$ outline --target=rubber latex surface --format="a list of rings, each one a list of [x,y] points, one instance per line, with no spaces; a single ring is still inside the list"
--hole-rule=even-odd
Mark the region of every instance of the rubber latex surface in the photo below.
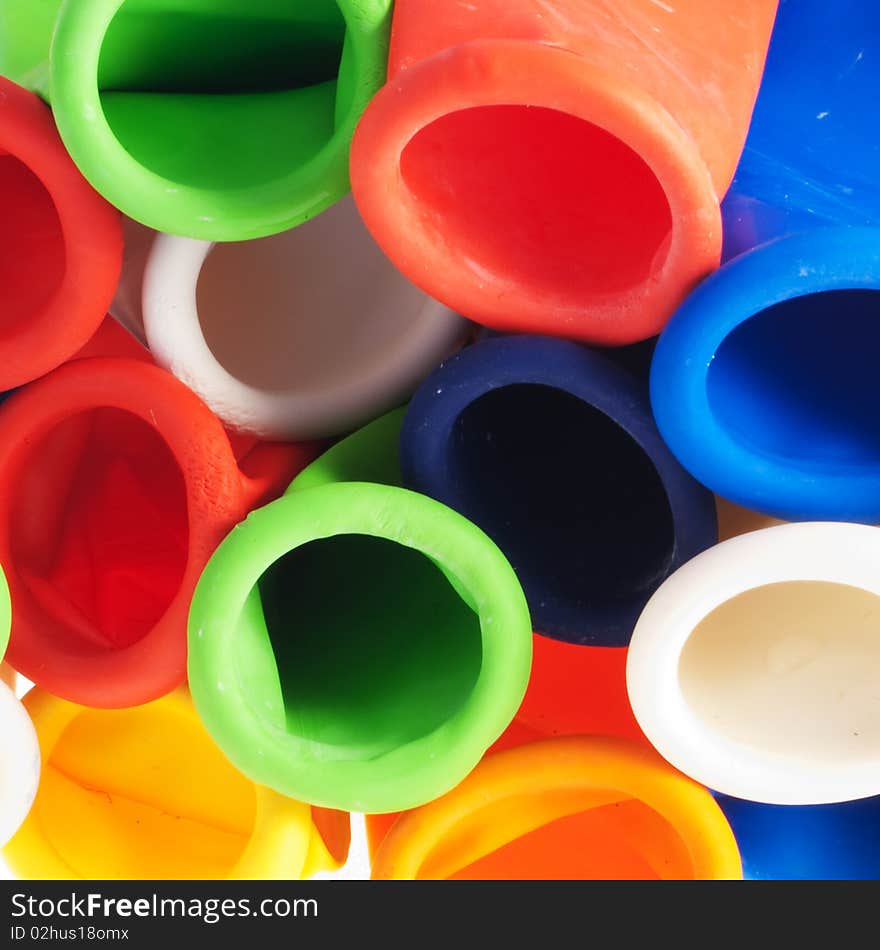
[[[43,776],[33,810],[3,854],[19,877],[48,879],[301,879],[317,871],[338,867],[348,854],[349,815],[317,810],[250,783],[227,762],[205,731],[184,688],[134,710],[92,710],[58,699],[37,688],[24,699],[39,734],[43,763]]]
[[[625,684],[626,650],[616,647],[592,647],[588,649],[535,633],[533,637],[532,666],[527,688],[516,718],[505,734],[518,730],[534,735],[602,734],[644,740],[630,707]],[[291,491],[346,480],[371,481],[392,485],[400,485],[399,454],[399,434],[404,412],[395,411],[377,420],[326,452],[304,470],[292,483]]]
[[[2,659],[7,646],[11,617],[9,593],[4,573],[0,568],[0,734],[2,738],[0,745],[0,848],[13,835],[27,814],[36,793],[40,770],[40,754],[33,725],[14,692],[15,672]]]
[[[686,293],[718,264],[721,247],[719,200],[728,186],[741,151],[763,65],[776,6],[775,0],[651,3],[640,0],[495,0],[466,5],[452,0],[400,0],[395,5],[387,84],[367,107],[356,133],[351,156],[352,187],[365,221],[387,254],[414,282],[459,313],[493,328],[558,335],[604,344],[621,344],[655,335]]]
[[[860,0],[842,0],[831,5],[823,0],[781,0],[762,82],[746,144],[730,190],[722,206],[726,258],[777,237],[819,226],[880,225],[880,180],[876,159],[876,132],[872,121],[866,121],[880,95],[880,7]]]
[[[399,409],[385,414],[338,442],[303,469],[289,485],[288,494],[304,489],[342,482],[370,482],[393,487],[402,487],[399,450],[399,437],[405,410]]]
[[[534,634],[532,671],[524,699],[517,713],[516,722],[524,728],[532,729],[542,735],[599,735],[614,736],[646,742],[630,706],[626,687],[627,649],[618,647],[581,646]]]
[[[514,719],[505,731],[493,745],[487,750],[486,757],[491,757],[495,752],[514,747],[538,740],[547,738],[547,734],[523,724],[518,719]],[[365,822],[369,855],[372,862],[387,834],[400,816],[406,812],[383,813],[365,815]]]
[[[242,443],[238,458],[223,427],[198,398],[168,373],[137,358],[86,358],[69,363],[13,395],[0,409],[0,560],[5,566],[15,609],[8,659],[18,671],[57,695],[95,707],[119,707],[145,703],[183,682],[186,662],[186,620],[192,591],[206,561],[224,535],[254,506],[275,495],[311,456],[311,446]]]
[[[11,626],[11,606],[8,583],[2,566],[0,566],[0,663],[3,659],[9,642],[9,637]]]
[[[615,739],[572,737],[534,742],[488,756],[456,789],[441,798],[398,819],[376,853],[372,877],[379,879],[671,879],[738,878],[742,873],[732,830],[709,793],[671,768],[650,749]]]
[[[654,747],[671,763],[706,786],[742,799],[781,805],[819,805],[880,795],[880,735],[876,715],[876,687],[880,671],[880,587],[876,567],[880,551],[880,529],[857,524],[799,523],[767,528],[727,540],[686,563],[659,588],[641,615],[630,645],[627,666],[628,692],[637,720]]]
[[[617,736],[646,742],[631,711],[626,691],[625,675],[626,649],[593,647],[587,649],[536,634],[533,638],[532,666],[527,689],[515,719],[492,748],[504,748],[544,736],[584,733]],[[352,479],[395,485],[400,483],[398,438],[403,412],[397,411],[383,417],[332,448],[305,469],[292,483],[291,492]],[[393,814],[367,815],[367,829],[373,852],[395,819]]]
[[[278,232],[296,226],[329,206],[348,191],[348,150],[354,127],[362,110],[385,77],[391,0],[86,0],[79,2],[2,0],[0,22],[7,41],[0,46],[0,69],[50,98],[61,134],[77,165],[97,189],[132,218],[163,231],[211,240],[239,240]]]
[[[16,696],[11,686],[0,680],[0,728],[3,737],[0,746],[0,848],[15,834],[28,813],[35,798],[40,777],[40,751],[35,731],[28,714]]]
[[[490,757],[496,752],[555,736],[592,736],[617,737],[649,745],[636,721],[627,697],[625,669],[627,649],[597,647],[583,648],[535,634],[533,641],[532,669],[526,694],[514,720],[486,753]],[[369,852],[372,858],[400,813],[365,815]]]
[[[332,484],[332,475],[395,468],[393,456],[380,451],[384,434],[396,432],[397,413],[340,443],[299,477],[285,497],[253,513],[233,531],[211,559],[194,596],[190,620],[189,681],[202,719],[231,760],[254,780],[300,799],[331,807],[378,812],[414,807],[448,790],[470,770],[513,718],[527,684],[531,652],[531,630],[526,603],[512,570],[498,549],[480,530],[444,505],[393,485],[344,480]],[[360,453],[365,443],[377,452]]]
[[[92,189],[71,161],[57,132],[49,109],[34,95],[0,76],[0,306],[0,391],[15,388],[59,366],[90,338],[101,322],[112,298],[121,267],[122,237],[118,213]]]
[[[469,324],[415,288],[386,258],[365,229],[350,197],[301,227],[262,240],[216,245],[163,234],[154,242],[148,256],[143,284],[143,313],[146,338],[157,361],[196,391],[228,426],[266,438],[289,439],[321,438],[347,433],[407,399],[422,379],[463,341]],[[136,252],[130,262],[136,272],[139,261]]]
[[[717,800],[731,825],[741,853],[745,878],[751,880],[876,880],[880,874],[880,797],[828,805],[806,806],[788,806],[760,804],[718,795]]]
[[[877,436],[878,397],[873,353],[880,342],[880,325],[876,320],[880,299],[880,228],[817,228],[763,245],[733,260],[702,284],[678,311],[657,344],[651,374],[651,400],[660,432],[681,463],[702,483],[739,505],[780,519],[880,522],[880,443]]]
[[[401,434],[401,467],[405,484],[455,508],[486,531],[510,559],[527,595],[536,631],[570,643],[624,646],[645,603],[662,581],[681,564],[718,540],[713,497],[684,471],[666,447],[656,429],[645,389],[640,382],[604,357],[577,344],[547,338],[513,337],[481,341],[448,360],[422,384],[409,406]]]
[[[724,206],[725,256],[734,259],[690,298],[672,320],[656,351],[653,400],[659,426],[674,452],[700,480],[737,503],[778,518],[877,522],[880,517],[872,355],[877,330],[880,191],[874,124],[866,121],[880,89],[880,8],[852,0],[830,5],[817,0],[782,0],[775,26],[763,81],[744,153]]]

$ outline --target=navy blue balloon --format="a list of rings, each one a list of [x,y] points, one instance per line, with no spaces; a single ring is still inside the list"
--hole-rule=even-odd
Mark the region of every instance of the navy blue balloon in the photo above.
[[[493,538],[515,568],[528,600],[536,632],[572,643],[625,646],[644,604],[663,580],[682,563],[718,541],[714,498],[682,469],[661,439],[653,421],[645,382],[604,354],[570,342],[543,337],[519,336],[487,338],[446,361],[418,390],[407,411],[401,433],[401,467],[404,485],[433,497],[464,514]],[[638,370],[640,353],[627,354]]]
[[[809,806],[766,805],[716,794],[716,799],[730,822],[742,856],[744,877],[753,880],[856,880],[880,878],[880,798],[876,797],[844,803]]]

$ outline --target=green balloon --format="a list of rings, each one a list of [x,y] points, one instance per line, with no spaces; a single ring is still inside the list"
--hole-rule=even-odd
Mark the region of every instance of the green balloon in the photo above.
[[[158,230],[217,242],[255,238],[295,227],[330,206],[348,191],[348,149],[359,115],[385,79],[392,0],[0,0],[0,72],[49,99],[62,137],[78,167],[97,190],[129,216]]]
[[[189,627],[189,683],[196,706],[209,732],[234,764],[251,779],[297,799],[331,808],[379,813],[416,807],[444,793],[465,777],[512,719],[524,694],[530,670],[532,632],[527,606],[514,572],[494,543],[477,527],[441,503],[397,486],[396,441],[401,413],[391,413],[335,446],[297,478],[285,496],[253,513],[227,537],[207,565],[193,598]],[[373,477],[381,481],[349,480],[350,476]]]
[[[11,628],[11,603],[7,580],[1,567],[0,569],[0,661],[2,661],[9,643]]]
[[[344,481],[373,482],[402,488],[399,461],[399,436],[406,409],[396,409],[371,422],[330,448],[309,465],[293,481],[285,494],[290,494],[308,488]]]

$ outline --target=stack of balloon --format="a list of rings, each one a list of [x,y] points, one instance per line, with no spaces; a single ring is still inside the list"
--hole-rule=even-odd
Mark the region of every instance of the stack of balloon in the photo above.
[[[0,0],[0,565],[0,656],[0,840],[7,865],[22,878],[304,878],[345,864],[352,813],[365,813],[373,878],[847,878],[880,876],[880,207],[880,8],[871,0],[246,0]]]

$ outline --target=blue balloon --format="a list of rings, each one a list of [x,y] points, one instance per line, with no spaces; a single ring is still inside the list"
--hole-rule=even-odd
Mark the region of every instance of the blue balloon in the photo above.
[[[794,235],[736,258],[705,281],[684,303],[658,341],[651,372],[651,400],[659,429],[678,459],[699,481],[740,505],[788,520],[835,520],[880,523],[880,384],[880,229],[839,228]]]
[[[880,96],[880,4],[863,0],[781,0],[764,73],[745,147],[728,195],[722,205],[725,260],[776,237],[816,227],[880,225],[880,138],[875,117]]]
[[[880,98],[880,4],[850,1],[782,0],[775,25],[766,68],[744,154],[723,207],[727,262],[688,297],[660,336],[651,370],[651,399],[658,427],[676,456],[694,476],[717,493],[745,507],[788,520],[880,521],[880,387],[876,383],[880,345],[880,133],[872,115]]]
[[[880,878],[880,798],[876,797],[843,803],[811,806],[791,806],[760,804],[716,794],[716,799],[730,822],[742,856],[744,877],[753,880],[848,880]]]

